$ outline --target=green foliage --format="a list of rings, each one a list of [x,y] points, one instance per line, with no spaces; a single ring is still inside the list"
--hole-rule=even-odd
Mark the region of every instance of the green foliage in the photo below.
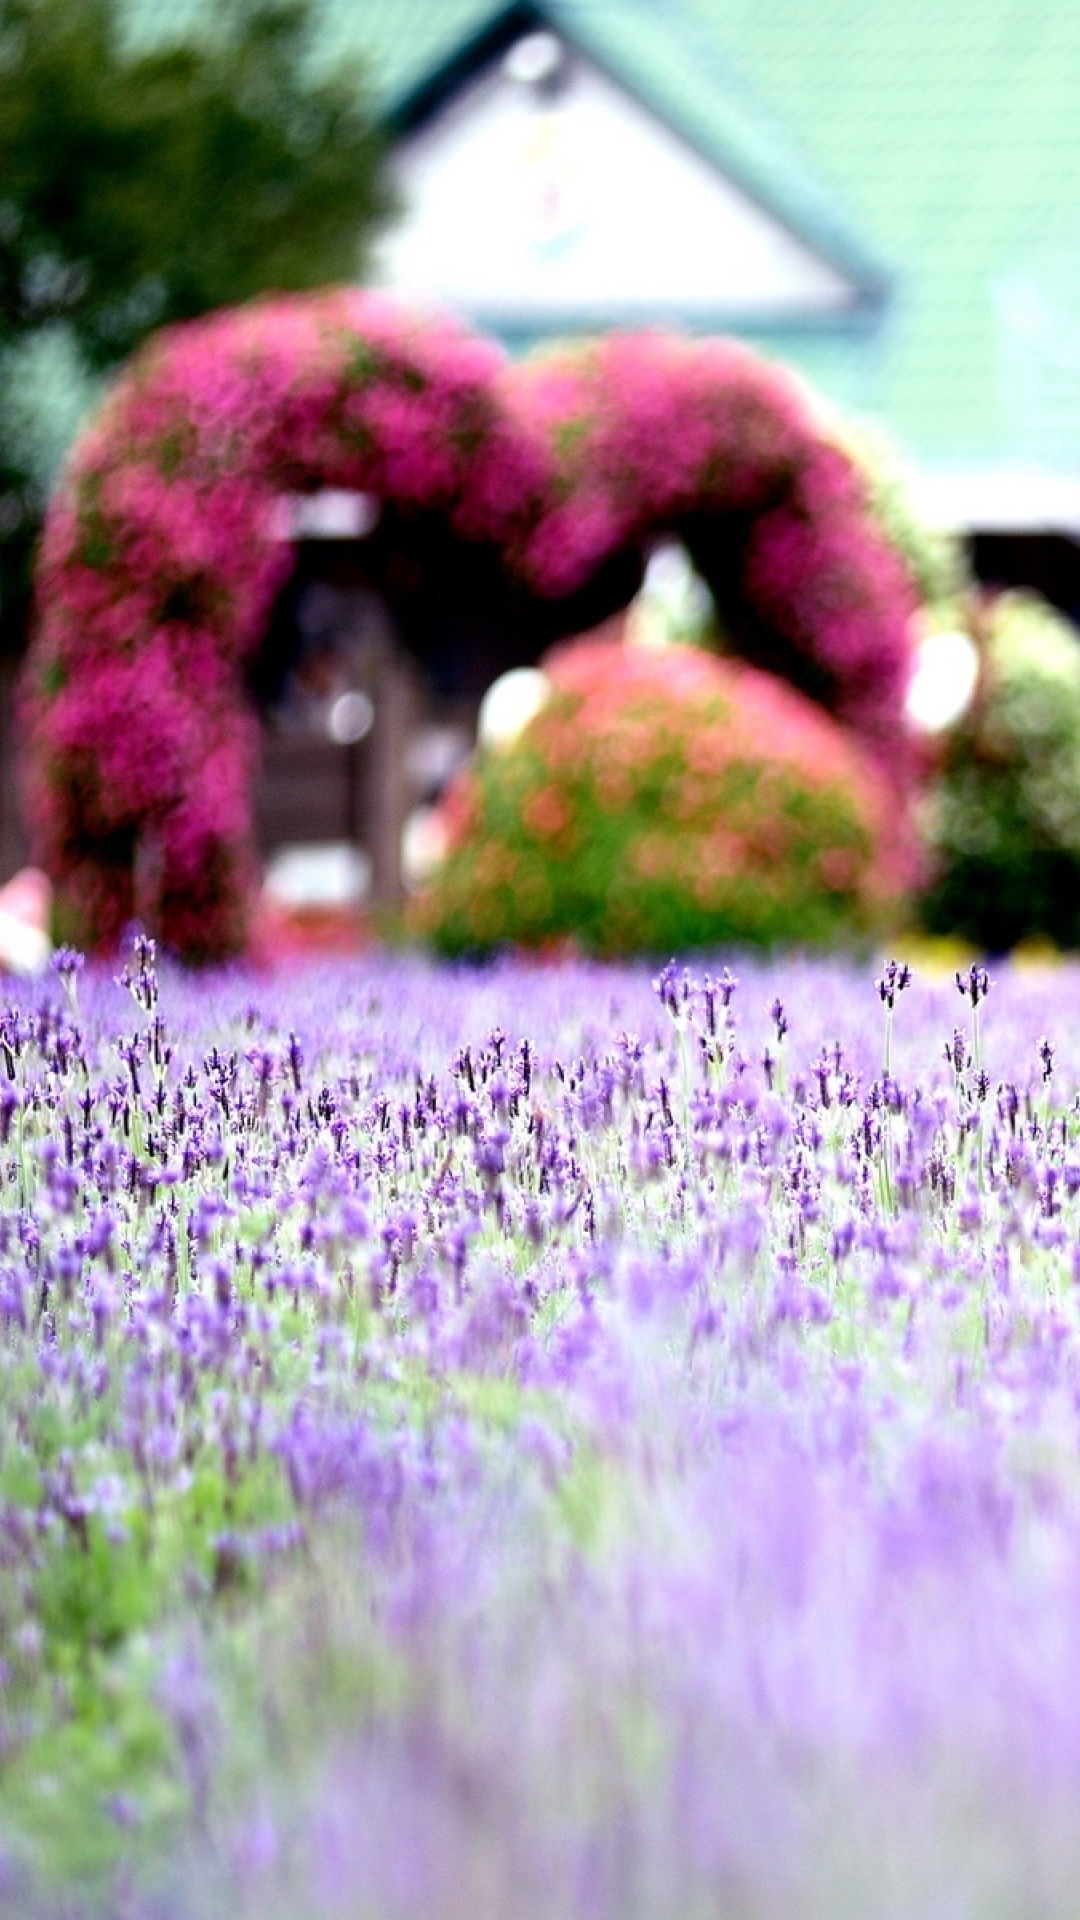
[[[922,905],[926,925],[934,932],[956,932],[992,951],[1004,951],[1026,937],[1048,937],[1064,947],[1080,947],[1080,647],[1069,623],[1033,595],[1007,594],[991,604],[982,620],[983,682],[968,716],[955,731],[929,807],[928,834],[938,867]]]
[[[308,10],[301,0],[221,0],[202,38],[139,52],[124,50],[114,0],[4,0],[0,15],[0,240],[0,326],[6,339],[63,317],[93,365],[111,364],[130,351],[150,327],[244,299],[265,288],[296,289],[357,272],[363,231],[385,209],[362,75],[349,66],[328,79],[314,73],[307,58]]]
[[[15,1859],[21,1854],[37,1873],[58,1884],[106,1882],[122,1841],[138,1850],[165,1843],[184,1812],[188,1797],[167,1716],[155,1698],[158,1652],[144,1643],[121,1659],[95,1661],[92,1675],[67,1687],[68,1714],[54,1717],[24,1749],[13,1752],[4,1774],[2,1835]]]
[[[364,74],[350,63],[327,75],[309,56],[309,0],[217,0],[198,35],[139,48],[124,40],[118,0],[0,0],[0,540],[18,541],[37,516],[49,448],[24,417],[28,348],[57,355],[57,338],[75,343],[78,368],[92,374],[117,364],[153,328],[273,289],[292,291],[358,275],[364,237],[387,209]]]

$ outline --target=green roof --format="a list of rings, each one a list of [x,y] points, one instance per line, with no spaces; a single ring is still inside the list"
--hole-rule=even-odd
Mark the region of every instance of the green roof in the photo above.
[[[1069,0],[905,0],[904,6],[876,7],[849,0],[680,0],[702,30],[718,42],[807,150],[893,267],[893,305],[867,379],[867,399],[923,459],[943,463],[1021,460],[1076,465],[1080,453],[1080,10]]]

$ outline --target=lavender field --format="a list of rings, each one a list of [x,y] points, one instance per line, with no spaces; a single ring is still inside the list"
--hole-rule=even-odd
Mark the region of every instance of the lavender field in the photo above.
[[[506,963],[471,973],[394,955],[277,978],[158,976],[144,946],[121,985],[62,956],[47,984],[19,989],[0,1021],[0,1911],[19,1916],[125,1915],[133,1920],[831,1920],[1039,1920],[1076,1915],[1080,1874],[1080,973],[905,981],[905,969],[794,961],[685,972]]]

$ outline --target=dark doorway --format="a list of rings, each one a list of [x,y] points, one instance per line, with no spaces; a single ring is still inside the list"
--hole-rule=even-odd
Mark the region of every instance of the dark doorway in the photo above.
[[[281,594],[248,681],[264,723],[264,762],[254,802],[259,853],[270,861],[286,847],[343,846],[361,849],[368,876],[368,898],[377,906],[394,905],[403,895],[402,844],[407,823],[416,810],[432,803],[474,745],[479,704],[492,682],[515,667],[533,665],[553,641],[591,628],[628,604],[640,587],[644,563],[636,550],[614,555],[579,593],[554,601],[530,593],[515,580],[497,552],[457,538],[440,515],[409,515],[385,505],[372,532],[360,539],[305,539],[296,543],[294,573]],[[351,713],[364,726],[335,725],[335,716]]]
[[[972,569],[978,581],[991,588],[1028,588],[1037,591],[1080,627],[1080,543],[1061,533],[975,533],[968,540]]]

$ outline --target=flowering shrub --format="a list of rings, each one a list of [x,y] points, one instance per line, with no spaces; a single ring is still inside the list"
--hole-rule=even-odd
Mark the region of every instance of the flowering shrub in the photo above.
[[[1004,951],[1023,938],[1043,935],[1066,947],[1080,947],[1080,652],[1073,627],[1037,596],[1009,593],[987,603],[971,622],[983,654],[981,683],[973,704],[949,738],[942,767],[926,803],[926,833],[934,869],[921,909],[931,931],[957,932],[991,951]]]
[[[553,503],[531,536],[524,564],[546,591],[575,587],[606,556],[668,530],[679,535],[713,594],[725,634],[737,649],[812,695],[861,735],[898,787],[911,777],[910,749],[902,710],[911,660],[907,625],[916,600],[911,574],[871,512],[869,484],[858,463],[824,432],[799,384],[743,346],[728,340],[693,341],[661,334],[611,335],[602,340],[544,355],[520,369],[519,403],[553,451],[558,477]]]
[[[287,546],[270,538],[277,496],[330,486],[372,491],[406,514],[437,513],[463,539],[485,543],[538,593],[556,600],[584,584],[612,557],[678,531],[713,590],[733,645],[810,693],[856,731],[899,790],[912,772],[901,707],[908,665],[906,623],[914,592],[900,557],[877,531],[857,466],[820,432],[799,389],[741,347],[646,336],[620,337],[512,371],[495,348],[448,323],[412,318],[372,295],[349,291],[264,302],[166,332],[139,355],[77,447],[47,523],[37,582],[41,619],[23,683],[27,810],[39,858],[55,884],[60,933],[107,949],[134,913],[155,925],[169,946],[195,959],[238,953],[247,942],[254,878],[249,792],[259,732],[243,680],[290,562]]]
[[[740,967],[740,980],[587,965],[441,970],[400,954],[253,989],[243,975],[157,976],[145,947],[131,957],[125,990],[62,952],[53,980],[0,1005],[0,1911],[7,1920],[344,1920],[629,1920],[750,1914],[776,1920],[1074,1919],[1080,1872],[1080,1460],[1076,1387],[1080,1366],[1080,1027],[1069,1015],[1078,971],[933,984],[816,961]]]
[[[648,648],[595,638],[558,651],[548,661],[553,695],[513,744],[484,752],[444,800],[447,856],[415,909],[415,923],[449,953],[509,943],[537,946],[569,934],[595,952],[674,951],[726,941],[818,944],[872,923],[885,891],[883,859],[891,813],[883,783],[844,731],[805,698],[769,674],[686,647]]]
[[[42,860],[57,886],[60,931],[97,947],[113,946],[135,911],[153,922],[171,948],[203,959],[239,951],[245,945],[254,880],[249,792],[258,745],[257,718],[243,692],[243,670],[262,638],[274,597],[292,561],[287,546],[271,537],[277,496],[332,486],[371,491],[406,511],[438,510],[462,536],[504,549],[544,479],[543,464],[497,398],[499,351],[450,323],[414,319],[371,294],[342,293],[265,302],[166,332],[138,356],[80,443],[48,520],[37,580],[41,619],[24,682],[24,723],[28,733],[27,809]]]

